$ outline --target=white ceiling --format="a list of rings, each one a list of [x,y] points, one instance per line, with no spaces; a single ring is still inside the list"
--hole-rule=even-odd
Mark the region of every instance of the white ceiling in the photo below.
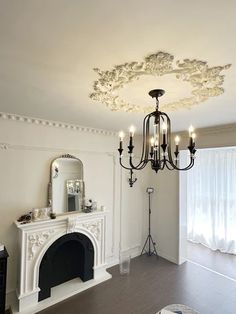
[[[23,0],[0,0],[0,111],[53,120],[112,130],[127,129],[131,123],[140,128],[144,115],[140,113],[112,112],[103,104],[90,99],[89,95],[93,90],[93,83],[98,77],[93,68],[97,67],[103,70],[111,70],[113,66],[126,62],[141,61],[148,54],[164,51],[174,55],[176,59],[181,60],[186,58],[207,61],[210,66],[232,64],[231,68],[222,72],[225,76],[225,93],[194,107],[190,110],[182,109],[170,112],[173,130],[183,130],[191,123],[197,127],[201,127],[236,122],[236,108],[235,104],[236,94],[235,82],[236,46],[235,36],[236,28],[236,0],[228,0],[223,3],[221,0],[200,0],[196,1],[182,0],[128,0],[124,1],[112,0],[46,0]],[[145,103],[145,105],[155,103],[148,95],[148,91],[154,88],[164,88],[168,97],[181,97],[184,90],[188,96],[189,90],[186,82],[181,86],[172,81],[147,78],[131,84],[121,91],[123,97]]]

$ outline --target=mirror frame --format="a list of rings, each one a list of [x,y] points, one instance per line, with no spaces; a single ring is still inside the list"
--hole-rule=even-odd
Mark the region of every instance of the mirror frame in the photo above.
[[[80,162],[82,166],[82,172],[81,170],[82,175],[83,187],[83,196],[82,194],[83,200],[82,205],[81,207],[83,212],[84,206],[85,191],[84,180],[84,176],[83,165],[82,161],[78,158],[72,155],[68,154],[63,154],[53,159],[50,164],[50,180],[48,184],[48,207],[50,207],[52,213],[56,213],[53,209],[53,202],[52,197],[53,199],[52,186],[52,166],[55,161],[59,159],[74,159]],[[57,214],[60,215],[67,214],[77,213],[80,211],[75,211],[71,212],[65,212],[61,214]]]

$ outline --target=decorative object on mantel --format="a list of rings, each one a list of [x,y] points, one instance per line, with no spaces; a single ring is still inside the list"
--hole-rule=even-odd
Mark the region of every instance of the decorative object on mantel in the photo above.
[[[174,158],[172,157],[171,144],[171,122],[169,116],[165,113],[159,110],[159,99],[166,91],[159,89],[149,91],[149,95],[153,98],[156,98],[156,110],[146,115],[143,121],[143,140],[141,158],[138,164],[134,166],[133,159],[133,151],[134,147],[133,143],[134,131],[134,127],[130,126],[130,136],[128,148],[129,160],[129,165],[125,166],[122,161],[123,151],[123,145],[124,133],[121,131],[119,135],[120,139],[119,148],[119,157],[120,165],[125,169],[130,171],[137,170],[142,170],[149,162],[152,168],[156,173],[160,170],[164,170],[166,168],[169,170],[188,170],[192,168],[194,164],[195,155],[196,151],[195,146],[195,141],[196,135],[192,126],[189,129],[189,142],[188,149],[190,153],[190,162],[186,167],[180,168],[178,164],[179,160],[179,143],[180,139],[178,135],[175,138],[175,145]],[[154,131],[150,130],[150,121],[152,121],[151,126]]]
[[[212,97],[221,95],[224,91],[222,86],[224,82],[224,76],[221,72],[230,68],[231,64],[220,66],[209,67],[207,62],[195,59],[184,59],[183,61],[177,60],[174,65],[174,56],[168,53],[161,51],[144,57],[144,60],[140,62],[135,61],[118,65],[117,65],[111,70],[102,71],[98,67],[93,70],[98,73],[99,79],[95,81],[93,86],[94,92],[90,94],[90,98],[103,103],[112,111],[141,112],[147,113],[153,109],[149,106],[142,107],[140,104],[133,104],[121,98],[119,94],[120,90],[125,87],[125,85],[136,81],[143,76],[156,76],[172,75],[178,80],[189,83],[191,88],[191,95],[170,102],[161,107],[162,110],[176,110],[180,108],[185,108],[189,109],[193,106],[205,101]]]
[[[92,212],[92,200],[90,199],[86,200],[85,199],[85,204],[84,211],[85,213],[89,213]]]
[[[17,220],[19,223],[23,224],[30,223],[32,220],[32,212],[29,212],[29,213],[21,215]]]
[[[92,200],[93,199],[85,199],[85,206],[83,211],[86,213],[89,213],[93,211],[97,210],[97,202]]]
[[[50,219],[51,208],[50,207],[47,207],[43,208],[36,208],[32,210],[32,219],[33,221],[40,220],[46,220]]]
[[[46,220],[50,219],[51,208],[50,207],[46,207],[44,208],[35,208],[31,210],[27,213],[20,216],[20,217],[16,220],[22,224],[31,223],[29,222],[40,220]]]
[[[56,213],[51,212],[50,215],[51,220],[52,219],[56,219]]]

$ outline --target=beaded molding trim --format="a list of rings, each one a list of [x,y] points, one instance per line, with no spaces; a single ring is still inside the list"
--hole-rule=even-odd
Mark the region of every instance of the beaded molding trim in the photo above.
[[[148,112],[153,111],[153,106],[149,106],[143,107],[139,105],[129,103],[120,98],[118,94],[120,89],[129,83],[139,79],[139,77],[146,75],[161,76],[168,74],[173,74],[178,79],[184,81],[189,82],[192,88],[191,97],[182,98],[176,101],[161,105],[161,109],[170,110],[176,110],[181,108],[188,109],[195,105],[205,101],[212,97],[218,96],[225,91],[222,87],[224,80],[224,75],[220,74],[222,70],[230,69],[231,64],[221,66],[209,67],[206,61],[185,59],[182,62],[178,60],[173,64],[174,60],[174,56],[165,52],[160,51],[156,53],[148,55],[142,62],[135,62],[126,63],[114,66],[111,70],[103,71],[98,68],[94,68],[94,71],[98,74],[99,78],[95,81],[93,86],[94,92],[88,96],[92,99],[101,102],[107,106],[111,111],[142,112]],[[159,85],[157,88],[161,88]]]
[[[32,124],[35,124],[45,126],[60,128],[72,130],[82,132],[86,132],[96,134],[113,136],[117,136],[117,133],[115,132],[110,131],[106,130],[93,128],[72,124],[61,122],[47,120],[35,118],[14,114],[4,113],[5,112],[0,112],[0,119],[16,121]]]

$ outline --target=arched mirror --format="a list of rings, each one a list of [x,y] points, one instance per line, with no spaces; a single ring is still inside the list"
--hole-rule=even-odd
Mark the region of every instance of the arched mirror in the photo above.
[[[84,207],[84,195],[83,166],[81,160],[71,155],[67,154],[58,157],[52,161],[50,169],[50,175],[49,192],[48,201],[54,213],[60,214],[77,211],[82,211]]]

